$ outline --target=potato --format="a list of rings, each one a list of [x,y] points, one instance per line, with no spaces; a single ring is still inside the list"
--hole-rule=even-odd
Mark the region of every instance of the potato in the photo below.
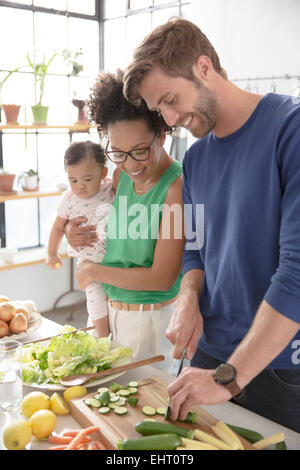
[[[15,313],[15,308],[12,303],[6,302],[2,302],[0,305],[0,320],[5,320],[3,321],[9,322]]]
[[[3,295],[0,295],[0,303],[4,302],[8,302],[10,299],[7,297]]]
[[[18,313],[14,315],[10,321],[9,326],[11,333],[19,333],[23,332],[27,330],[28,323],[26,318],[24,314],[22,313]]]
[[[2,338],[8,335],[9,331],[9,327],[8,322],[7,324],[4,320],[0,320],[0,338]]]
[[[21,313],[26,317],[27,321],[28,323],[30,318],[30,313],[28,309],[25,307],[17,306],[16,304],[15,309],[15,314],[20,313]]]

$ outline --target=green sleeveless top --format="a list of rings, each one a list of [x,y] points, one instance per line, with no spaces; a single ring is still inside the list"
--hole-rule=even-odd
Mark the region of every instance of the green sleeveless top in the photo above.
[[[122,268],[139,267],[151,267],[153,262],[155,248],[159,232],[162,215],[162,210],[166,195],[170,186],[182,173],[182,164],[175,160],[166,170],[160,179],[149,191],[142,195],[136,193],[131,179],[125,172],[121,172],[116,194],[110,214],[106,232],[106,251],[101,264],[106,266]],[[119,288],[108,284],[104,284],[105,292],[110,299],[117,300],[125,303],[138,304],[160,303],[172,299],[178,294],[182,275],[180,275],[170,290],[166,291],[138,291]]]

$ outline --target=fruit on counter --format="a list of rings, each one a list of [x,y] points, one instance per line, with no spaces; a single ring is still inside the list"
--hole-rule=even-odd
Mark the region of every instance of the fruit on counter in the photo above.
[[[28,443],[30,442],[32,434],[32,430],[30,425],[28,421],[21,419],[19,419],[12,422],[6,426],[3,432],[3,442],[6,449],[11,450],[23,450]]]
[[[15,307],[9,302],[3,302],[1,303],[0,304],[0,319],[5,321],[8,322],[11,320],[15,313]]]
[[[70,387],[64,391],[63,395],[66,402],[69,403],[71,399],[78,398],[79,398],[86,395],[87,393],[87,389],[83,386],[72,386],[74,387]]]
[[[64,399],[56,392],[54,392],[50,398],[50,410],[54,412],[55,414],[60,415],[65,415],[70,413],[70,410],[68,405]]]
[[[33,435],[38,439],[43,439],[48,437],[54,430],[56,426],[57,421],[56,416],[52,410],[46,409],[40,409],[34,413],[29,419],[29,423],[31,427]]]
[[[9,323],[9,326],[11,333],[16,334],[26,331],[28,326],[28,322],[24,314],[22,313],[16,313],[12,318]]]
[[[175,450],[178,446],[182,446],[182,440],[178,435],[174,434],[163,434],[159,435],[153,435],[147,436],[140,438],[127,439],[118,441],[117,446],[117,450]]]
[[[41,410],[49,410],[50,406],[50,397],[46,394],[44,392],[34,391],[29,393],[23,398],[21,405],[21,412],[25,417],[30,418],[36,411]]]
[[[9,331],[9,325],[4,320],[0,320],[0,338],[2,338],[8,335]]]

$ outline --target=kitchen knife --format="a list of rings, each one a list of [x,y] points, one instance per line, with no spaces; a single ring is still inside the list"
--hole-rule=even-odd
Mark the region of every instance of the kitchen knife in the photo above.
[[[182,352],[181,358],[179,364],[176,376],[176,378],[178,377],[181,371],[183,366],[183,362],[186,355],[187,349],[187,347],[185,347]],[[168,405],[164,418],[164,420],[167,420],[169,415],[170,415],[171,409],[170,403],[168,403]]]

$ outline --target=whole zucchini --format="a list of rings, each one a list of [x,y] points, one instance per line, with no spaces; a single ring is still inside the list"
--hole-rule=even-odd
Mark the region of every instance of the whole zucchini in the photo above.
[[[182,446],[182,440],[178,435],[174,434],[162,434],[160,435],[152,435],[139,438],[135,438],[123,440],[119,440],[117,444],[117,449],[120,450],[175,450],[177,447]]]
[[[263,439],[264,437],[263,435],[255,431],[254,431],[244,428],[232,425],[227,424],[230,429],[246,439],[249,442],[253,444],[254,443],[259,441]]]
[[[187,429],[181,428],[175,425],[167,423],[156,422],[144,421],[139,421],[135,426],[135,430],[141,434],[144,435],[168,434],[175,434],[189,439],[193,439],[194,435],[193,431]]]

